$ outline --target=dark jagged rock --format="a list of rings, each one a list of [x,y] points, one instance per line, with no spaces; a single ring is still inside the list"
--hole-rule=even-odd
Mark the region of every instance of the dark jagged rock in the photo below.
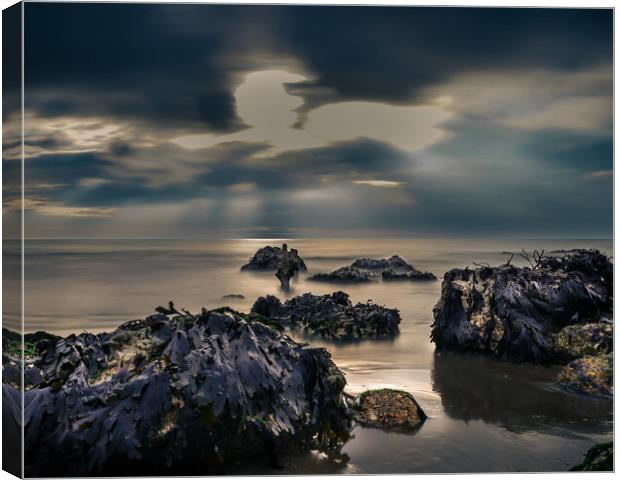
[[[609,397],[613,397],[613,352],[612,354],[585,357],[575,360],[566,365],[559,375],[558,380],[561,386],[567,389],[575,392],[592,396]]]
[[[26,476],[154,475],[168,472],[197,475],[218,472],[226,462],[251,456],[263,444],[275,463],[276,451],[315,449],[326,451],[337,449],[348,436],[349,422],[342,396],[345,380],[324,349],[304,347],[258,321],[251,314],[245,317],[229,311],[204,311],[200,316],[156,314],[146,319],[128,322],[111,333],[71,335],[57,342],[33,363],[42,376],[40,382],[25,392]]]
[[[282,248],[278,247],[267,246],[258,250],[245,266],[240,267],[242,271],[261,270],[267,270],[276,271],[284,258],[287,258],[290,264],[295,267],[300,271],[307,271],[307,268],[302,258],[298,256],[298,251],[295,249],[288,249],[286,244],[283,244]]]
[[[613,442],[608,442],[595,445],[588,450],[584,457],[583,461],[579,464],[570,469],[570,471],[613,471]]]
[[[308,280],[316,281],[349,283],[368,282],[374,281],[378,279],[377,273],[370,272],[349,266],[344,266],[330,273],[319,273],[308,278]]]
[[[390,336],[397,334],[400,317],[398,310],[383,307],[370,302],[353,305],[346,293],[340,291],[330,294],[318,296],[308,293],[292,298],[283,304],[274,296],[260,297],[253,306],[252,313],[259,314],[274,321],[292,328],[300,328],[310,334],[317,334],[325,338],[344,339]]]
[[[400,273],[390,269],[382,272],[382,279],[386,281],[422,281],[437,280],[436,276],[429,272],[424,272],[416,270],[409,271]]]
[[[243,299],[247,298],[243,295],[241,294],[229,294],[222,296],[222,299],[232,299],[234,300],[239,299]]]
[[[290,260],[288,256],[284,256],[282,259],[275,275],[280,281],[281,287],[282,290],[287,291],[290,289],[290,279],[299,271],[299,267],[298,263]]]
[[[434,320],[431,338],[440,350],[470,351],[490,354],[507,360],[541,362],[558,361],[561,356],[556,347],[555,334],[567,325],[604,322],[612,316],[613,266],[608,257],[598,251],[579,250],[560,257],[541,257],[536,268],[520,268],[508,265],[470,269],[454,269],[446,273],[443,280],[441,298],[434,308]]]
[[[383,270],[390,269],[398,271],[415,271],[414,267],[406,262],[404,259],[397,255],[394,255],[387,259],[376,259],[364,258],[355,260],[351,265],[351,267],[361,269]]]
[[[404,391],[389,389],[378,389],[364,392],[358,396],[355,402],[355,418],[361,425],[402,433],[413,433],[418,429],[427,417],[423,410],[411,394]]]

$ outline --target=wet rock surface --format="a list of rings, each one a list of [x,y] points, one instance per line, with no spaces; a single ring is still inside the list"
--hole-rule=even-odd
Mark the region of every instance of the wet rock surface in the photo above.
[[[613,352],[612,354],[585,357],[575,360],[566,365],[560,373],[558,377],[558,381],[562,387],[577,393],[593,396],[608,397],[613,397]]]
[[[358,268],[350,266],[346,266],[329,273],[319,273],[308,278],[308,280],[315,281],[342,283],[360,283],[376,281],[379,277],[376,273],[358,269]]]
[[[252,308],[252,313],[257,314],[288,327],[301,329],[307,333],[319,335],[325,338],[338,339],[355,339],[392,336],[398,333],[399,329],[400,317],[398,310],[384,307],[370,302],[353,305],[346,292],[338,291],[330,294],[319,296],[308,293],[293,298],[283,303],[275,296],[259,297]]]
[[[276,271],[279,267],[285,258],[294,269],[301,271],[308,271],[303,259],[299,255],[297,249],[288,249],[287,245],[283,244],[281,248],[279,247],[267,246],[258,250],[247,264],[241,267],[241,271],[263,270],[272,271]]]
[[[382,279],[385,281],[428,281],[437,280],[436,276],[429,272],[424,272],[416,270],[409,271],[405,272],[398,272],[394,270],[390,269],[382,272]]]
[[[25,420],[26,476],[63,476],[157,474],[168,471],[177,474],[202,474],[219,472],[228,461],[267,453],[275,464],[279,452],[312,448],[321,451],[337,450],[347,438],[350,426],[342,396],[345,380],[325,349],[304,347],[259,321],[224,309],[220,312],[203,310],[202,314],[157,315],[127,323],[110,333],[72,335],[58,341],[35,360],[33,366],[40,374],[40,382],[27,388],[25,395]]]
[[[582,462],[571,469],[571,471],[613,471],[613,442],[608,442],[595,445],[587,451]]]
[[[422,424],[427,417],[423,410],[412,395],[405,391],[390,389],[380,389],[363,392],[357,397],[354,404],[355,418],[361,425],[402,433],[414,433]]]
[[[431,337],[439,350],[451,350],[484,353],[515,362],[560,363],[587,355],[597,355],[601,358],[577,360],[561,376],[563,386],[574,383],[575,390],[598,394],[612,388],[605,374],[606,357],[613,348],[613,327],[610,321],[613,309],[613,265],[608,257],[596,250],[574,250],[557,257],[535,256],[536,262],[530,267],[521,268],[508,264],[497,267],[482,266],[472,269],[454,269],[446,273],[443,280],[441,298],[434,308],[434,320]]]

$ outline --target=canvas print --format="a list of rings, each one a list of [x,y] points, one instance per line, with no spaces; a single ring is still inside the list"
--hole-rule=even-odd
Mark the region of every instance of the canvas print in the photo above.
[[[24,477],[158,476],[607,471],[613,470],[613,9],[164,4],[24,2],[3,11],[3,322],[2,339],[3,469]]]

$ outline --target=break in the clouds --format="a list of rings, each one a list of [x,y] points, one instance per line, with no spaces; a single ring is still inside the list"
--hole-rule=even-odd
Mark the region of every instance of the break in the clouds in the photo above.
[[[530,9],[67,4],[28,3],[25,7],[25,173],[26,232],[32,236],[248,236],[330,234],[349,235],[353,232],[459,235],[609,236],[612,231],[612,10]],[[12,192],[17,190],[21,152],[19,111],[10,102],[5,107],[5,213],[16,217],[20,206]]]

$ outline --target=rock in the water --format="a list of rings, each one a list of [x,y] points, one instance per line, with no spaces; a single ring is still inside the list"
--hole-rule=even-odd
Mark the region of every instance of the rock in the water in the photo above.
[[[296,262],[290,261],[289,256],[284,256],[281,261],[278,267],[277,271],[275,275],[280,281],[282,290],[288,291],[290,287],[290,280],[299,270],[299,266]]]
[[[235,300],[239,299],[243,299],[247,298],[243,295],[241,294],[229,294],[222,296],[222,299],[231,299]]]
[[[295,266],[300,271],[307,271],[307,268],[302,258],[298,255],[298,251],[295,249],[288,249],[286,244],[283,244],[282,248],[278,247],[267,246],[258,250],[247,264],[241,267],[241,271],[258,270],[267,270],[276,271],[284,258],[287,258],[291,265]]]
[[[508,265],[470,269],[454,269],[446,273],[443,280],[441,297],[434,309],[434,320],[431,337],[439,349],[488,353],[507,360],[541,362],[558,361],[560,356],[556,348],[555,334],[568,325],[605,322],[612,317],[613,299],[613,265],[607,256],[598,251],[579,250],[566,254],[562,257],[540,257],[535,268],[520,268]]]
[[[395,271],[391,269],[389,269],[382,272],[382,279],[388,281],[422,281],[435,280],[437,279],[435,275],[429,272],[424,272],[416,270],[409,271],[400,273]]]
[[[410,393],[403,391],[390,389],[369,390],[358,396],[355,403],[355,419],[362,425],[403,433],[414,432],[418,429],[427,417],[423,410]]]
[[[571,469],[571,471],[613,471],[613,442],[608,442],[595,445],[589,449],[587,453],[586,453],[582,462]]]
[[[370,302],[353,305],[346,293],[340,291],[330,294],[318,296],[308,293],[292,298],[283,304],[274,296],[260,297],[255,303],[251,312],[258,314],[292,328],[299,328],[310,334],[317,334],[325,338],[340,339],[351,339],[373,337],[392,336],[398,333],[398,326],[400,322],[400,316],[398,310],[377,305]]]
[[[57,342],[34,363],[41,374],[41,382],[25,392],[25,443],[27,476],[155,475],[170,472],[195,475],[213,473],[227,462],[266,451],[273,459],[278,451],[312,448],[324,451],[339,447],[348,436],[349,422],[342,396],[345,380],[325,349],[304,347],[258,321],[227,311],[217,312],[204,310],[200,316],[156,314],[146,319],[128,322],[111,333],[72,335]]]
[[[369,282],[377,280],[378,278],[377,274],[349,266],[344,266],[330,273],[319,273],[308,278],[308,280],[330,282],[354,283],[363,282]]]
[[[362,269],[385,270],[390,269],[398,271],[415,271],[414,267],[406,262],[404,259],[397,255],[394,255],[387,259],[376,259],[364,258],[355,260],[350,266],[354,268]]]
[[[569,390],[592,396],[609,397],[613,397],[613,352],[612,354],[585,357],[573,361],[566,365],[559,375],[558,380],[561,386]]]

